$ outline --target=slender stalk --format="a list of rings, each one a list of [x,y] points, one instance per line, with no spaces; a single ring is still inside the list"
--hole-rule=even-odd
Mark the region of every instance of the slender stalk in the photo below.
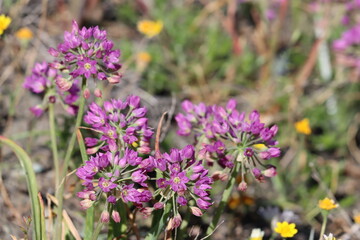
[[[51,140],[51,144],[53,157],[53,161],[55,173],[55,189],[58,187],[60,179],[59,176],[60,175],[59,162],[58,152],[56,136],[56,125],[55,120],[54,105],[55,104],[51,103],[49,105],[49,123]]]
[[[217,208],[216,209],[215,214],[213,218],[211,223],[208,228],[206,234],[209,235],[214,231],[218,223],[222,213],[223,213],[230,196],[233,188],[235,185],[236,181],[236,177],[238,174],[241,165],[239,161],[236,161],[233,171],[226,187],[223,193],[222,198]],[[239,152],[238,157],[241,156]]]
[[[323,221],[320,234],[319,240],[322,240],[323,236],[325,232],[326,227],[328,218],[328,212],[326,212],[322,214],[323,216]]]
[[[85,98],[83,97],[83,93],[85,89],[86,85],[86,80],[85,77],[82,81],[82,89],[80,97],[79,107],[76,121],[73,133],[70,139],[63,164],[62,171],[60,176],[61,182],[56,192],[56,197],[58,201],[58,207],[56,212],[57,214],[57,222],[55,228],[55,240],[59,240],[61,239],[62,225],[62,217],[63,201],[63,197],[66,179],[65,179],[67,172],[70,159],[72,154],[76,139],[76,133],[82,121],[83,116],[85,107]]]
[[[98,239],[98,235],[99,235],[101,230],[103,226],[103,224],[100,220],[99,218],[99,222],[98,222],[96,227],[92,235],[92,240],[96,240]]]

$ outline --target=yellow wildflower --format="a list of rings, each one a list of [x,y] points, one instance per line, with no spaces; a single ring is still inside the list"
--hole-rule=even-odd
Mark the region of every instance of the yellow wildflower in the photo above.
[[[320,206],[318,207],[324,210],[331,210],[338,207],[338,204],[335,204],[334,200],[327,198],[326,198],[322,200],[319,200],[318,206]]]
[[[354,215],[353,220],[354,218],[355,223],[360,224],[360,214],[355,214],[357,215]]]
[[[151,61],[152,59],[151,55],[147,52],[139,52],[137,55],[137,59],[140,63],[141,62],[147,63]]]
[[[11,18],[6,16],[3,14],[1,15],[0,16],[0,35],[2,35],[4,31],[5,30],[7,29],[11,22]]]
[[[29,28],[25,27],[21,28],[15,33],[15,35],[16,37],[21,40],[29,40],[33,38],[33,33]]]
[[[264,235],[264,233],[261,229],[255,228],[257,229],[253,229],[250,236],[250,240],[262,240]]]
[[[308,118],[306,118],[302,119],[302,120],[295,123],[295,127],[297,132],[303,134],[308,135],[312,134],[311,133],[310,123]]]
[[[277,222],[277,225],[275,229],[274,229],[277,234],[278,232],[281,236],[285,238],[292,237],[299,231],[296,229],[296,225],[293,223],[289,224],[289,223],[285,221],[283,222]]]
[[[163,28],[163,24],[162,21],[157,21],[143,20],[139,22],[138,21],[137,27],[138,31],[150,38],[151,38],[157,35],[161,32]]]

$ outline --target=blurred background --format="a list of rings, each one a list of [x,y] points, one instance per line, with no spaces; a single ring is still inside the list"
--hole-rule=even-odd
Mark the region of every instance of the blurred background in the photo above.
[[[274,219],[290,220],[297,223],[299,234],[293,239],[308,239],[312,228],[319,233],[321,218],[317,206],[318,200],[330,195],[341,205],[330,217],[329,231],[343,239],[359,239],[360,207],[360,130],[360,84],[360,1],[354,0],[122,0],[0,0],[0,13],[11,18],[11,22],[0,36],[0,133],[22,145],[32,157],[42,193],[55,193],[51,183],[53,176],[47,118],[35,118],[28,109],[42,100],[22,88],[25,76],[29,75],[36,62],[53,60],[47,51],[49,47],[56,47],[63,39],[63,32],[71,30],[71,20],[76,19],[80,26],[96,26],[106,29],[109,37],[122,52],[122,79],[120,84],[113,86],[104,86],[103,98],[123,98],[129,94],[138,94],[149,108],[154,128],[163,112],[167,110],[170,114],[162,148],[182,146],[193,140],[176,137],[176,125],[171,116],[178,112],[181,100],[188,99],[196,103],[223,104],[230,98],[234,98],[240,103],[238,109],[247,112],[257,108],[266,124],[276,124],[280,127],[278,140],[282,149],[282,156],[271,164],[278,166],[278,176],[265,183],[251,183],[245,193],[234,191],[224,217],[225,221],[214,234],[214,239],[247,239],[253,228],[262,228],[269,237]],[[28,216],[30,209],[25,179],[17,160],[9,150],[0,148],[0,238],[9,239],[10,234],[21,237],[22,216]],[[81,229],[84,212],[78,207],[79,200],[73,195],[77,180],[75,176],[67,185],[66,205],[76,226]],[[162,21],[163,29],[158,35],[148,38],[138,31],[137,27],[140,20]],[[70,118],[59,107],[60,139],[66,139],[69,135]],[[190,235],[204,230],[210,218],[195,219]],[[61,141],[60,148],[66,146],[66,141]],[[218,182],[217,188],[223,188]]]

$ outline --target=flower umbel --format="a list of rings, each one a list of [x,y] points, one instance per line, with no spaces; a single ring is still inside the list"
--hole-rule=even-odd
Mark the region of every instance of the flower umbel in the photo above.
[[[287,238],[292,237],[299,231],[296,229],[296,225],[293,223],[289,224],[289,223],[285,221],[283,222],[277,222],[277,225],[275,229],[274,229],[277,234],[278,232],[281,236],[282,237]]]
[[[334,209],[338,207],[338,204],[335,204],[335,201],[331,199],[327,198],[326,198],[322,200],[319,200],[318,205],[318,207],[324,210],[330,210]]]
[[[310,122],[308,118],[306,118],[302,119],[302,120],[295,123],[295,127],[297,132],[302,134],[309,135],[311,134]]]
[[[163,24],[162,21],[155,21],[147,20],[143,20],[138,22],[137,27],[138,31],[145,35],[149,38],[151,38],[157,35],[161,32],[163,28]]]

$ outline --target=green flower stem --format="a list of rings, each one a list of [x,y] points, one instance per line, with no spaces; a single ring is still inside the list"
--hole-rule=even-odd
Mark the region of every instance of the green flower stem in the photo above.
[[[59,164],[58,150],[57,146],[56,133],[56,125],[55,120],[54,105],[55,104],[51,103],[49,105],[49,123],[51,140],[51,144],[53,157],[53,161],[55,173],[55,189],[59,184],[60,179],[59,177],[60,173]]]
[[[31,159],[23,149],[14,142],[0,135],[0,143],[4,144],[10,147],[16,155],[20,162],[20,163],[26,174],[26,178],[30,197],[31,201],[32,219],[34,224],[33,239],[46,239],[45,230],[43,228],[45,225],[44,221],[44,217],[41,213],[41,207],[40,202],[38,198],[38,186],[36,180],[35,174],[33,169]]]
[[[163,214],[160,215],[160,218],[154,216],[152,221],[152,225],[150,230],[148,234],[145,238],[145,240],[157,240],[164,226],[167,221],[167,219],[169,216],[171,212],[172,207],[172,203],[169,201],[166,205],[163,211],[159,210],[156,210]]]
[[[104,224],[100,221],[100,220],[99,218],[99,222],[98,222],[96,227],[92,235],[92,240],[96,240],[98,239],[98,235],[99,235],[102,228]]]
[[[328,213],[327,211],[322,213],[323,217],[323,221],[320,234],[319,240],[321,240],[322,239],[325,232],[326,227],[328,218]]]
[[[56,197],[58,201],[58,205],[56,213],[57,213],[57,220],[55,228],[55,240],[59,240],[61,239],[62,225],[62,217],[63,201],[63,197],[66,179],[65,179],[67,172],[70,159],[72,154],[76,139],[76,133],[82,121],[83,116],[85,107],[85,98],[83,97],[83,93],[86,87],[86,81],[85,77],[82,81],[82,89],[80,97],[79,107],[76,121],[73,133],[69,142],[65,157],[63,164],[61,176],[61,182],[56,192]]]
[[[207,230],[206,235],[208,235],[212,234],[216,227],[218,223],[222,213],[224,212],[226,205],[230,197],[232,190],[236,183],[236,176],[237,176],[240,169],[241,165],[238,159],[241,154],[242,153],[239,153],[233,171],[226,187],[223,193],[222,198],[217,208],[216,209],[215,214],[210,225],[209,226]],[[243,159],[240,160],[243,161]]]

